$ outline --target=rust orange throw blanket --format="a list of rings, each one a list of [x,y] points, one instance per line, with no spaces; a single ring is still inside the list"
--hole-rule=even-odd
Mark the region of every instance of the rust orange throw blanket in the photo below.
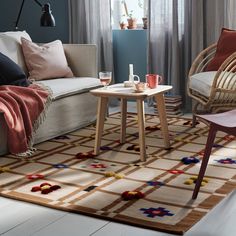
[[[8,85],[0,86],[0,111],[4,113],[4,117],[6,121],[8,128],[8,149],[10,153],[14,154],[18,154],[27,152],[31,147],[31,141],[33,133],[37,129],[39,125],[43,120],[45,111],[51,101],[51,93],[47,89],[35,84],[33,84],[28,87],[10,86]]]

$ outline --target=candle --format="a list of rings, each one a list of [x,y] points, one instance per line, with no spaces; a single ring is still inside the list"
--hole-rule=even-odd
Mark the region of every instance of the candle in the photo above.
[[[129,75],[133,75],[133,64],[129,64]]]

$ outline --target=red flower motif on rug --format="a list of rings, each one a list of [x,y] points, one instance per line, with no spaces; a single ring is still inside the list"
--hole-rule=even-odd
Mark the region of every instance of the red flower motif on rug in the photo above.
[[[201,156],[204,156],[204,151],[205,150],[201,151],[198,153],[197,154]]]
[[[235,137],[228,135],[223,138],[223,139],[227,141],[231,141],[235,140]]]
[[[41,179],[45,178],[44,177],[44,175],[40,174],[30,174],[28,175],[25,176],[30,180]]]
[[[185,172],[182,170],[169,170],[169,173],[174,174],[183,174]]]
[[[75,157],[79,159],[92,158],[96,156],[90,151],[91,152],[85,152],[81,153],[81,152],[76,154]]]
[[[104,164],[100,163],[94,163],[90,165],[92,168],[106,168],[108,167]]]
[[[55,191],[61,188],[59,185],[52,185],[48,183],[44,182],[46,183],[42,183],[40,186],[36,186],[32,187],[31,192],[36,192],[41,191],[41,194],[48,194],[53,191]]]
[[[130,200],[143,198],[145,196],[142,192],[138,191],[127,191],[123,192],[121,196],[122,196],[123,200]]]
[[[133,150],[137,152],[140,152],[140,148],[139,145],[137,145],[133,144],[133,145],[127,147],[126,150]],[[148,148],[147,146],[146,149]]]
[[[157,125],[153,125],[155,126],[147,126],[145,129],[145,130],[152,131],[160,130],[160,127]]]

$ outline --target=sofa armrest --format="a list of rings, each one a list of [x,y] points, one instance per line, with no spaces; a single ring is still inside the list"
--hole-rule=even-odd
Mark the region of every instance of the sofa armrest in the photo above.
[[[64,49],[68,64],[71,69],[76,77],[97,77],[98,70],[97,67],[97,50],[96,45],[90,44],[63,44]]]

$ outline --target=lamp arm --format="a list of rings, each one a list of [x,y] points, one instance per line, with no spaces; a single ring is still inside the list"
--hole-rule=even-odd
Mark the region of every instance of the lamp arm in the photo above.
[[[33,0],[41,7],[43,7],[43,5],[37,0]]]
[[[18,25],[19,21],[22,11],[25,1],[26,0],[22,0],[21,6],[19,12],[17,16],[17,19],[15,25],[15,30],[18,30]],[[43,5],[37,0],[33,0],[41,7],[43,7]]]
[[[22,0],[21,6],[19,11],[15,25],[15,30],[19,29],[18,28],[18,26],[19,20],[21,15],[25,0]]]

